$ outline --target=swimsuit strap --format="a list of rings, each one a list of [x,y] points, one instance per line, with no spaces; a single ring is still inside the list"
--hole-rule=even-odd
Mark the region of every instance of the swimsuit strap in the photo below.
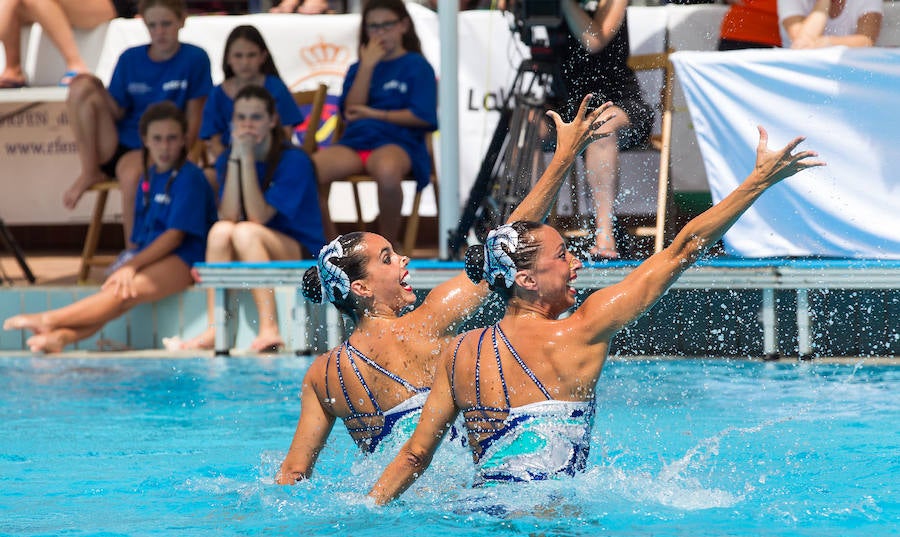
[[[463,337],[458,337],[456,346],[454,350],[452,361],[451,360],[450,381],[451,394],[455,400],[456,399],[454,378],[455,378],[455,368],[457,356],[459,350],[464,339]]]
[[[475,373],[476,406],[481,407],[480,384],[480,363],[482,343],[488,329],[484,328],[479,336],[476,352]]]
[[[507,408],[511,407],[511,404],[509,396],[508,389],[503,372],[499,348],[497,341],[497,333],[500,331],[501,336],[509,348],[509,344],[499,327],[499,323],[492,326],[492,343],[495,354],[495,359],[497,364],[499,377],[500,379],[506,405]],[[515,357],[515,353],[513,350],[513,354]]]
[[[350,344],[348,339],[346,345],[349,350],[368,365],[380,373],[392,380],[400,384],[409,391],[416,393],[421,393],[429,389],[424,387],[423,388],[417,387],[394,373],[391,372],[369,358],[351,344]]]
[[[495,326],[495,332],[499,332],[501,338],[514,358],[523,370],[547,399],[548,400],[552,400],[551,396],[529,367],[525,364],[511,344],[505,334],[500,327],[498,322]],[[499,352],[497,355],[499,365]],[[504,391],[506,390],[506,386],[504,382]],[[509,404],[508,397],[507,399],[507,404]]]
[[[377,415],[382,414],[380,407],[370,389],[361,374],[357,365],[349,348],[350,346],[349,341],[344,343],[343,347],[346,351],[348,360],[356,376],[374,407],[375,411],[373,414],[365,414],[368,415]],[[340,374],[339,377],[344,394],[351,412],[355,415],[360,415],[353,406],[344,384],[343,378]]]
[[[325,389],[326,400],[330,402],[332,401],[332,397],[331,397],[328,378],[329,378],[328,373],[332,361],[332,357],[334,356],[335,349],[332,349],[329,353],[328,357],[326,361],[325,379],[324,383]]]

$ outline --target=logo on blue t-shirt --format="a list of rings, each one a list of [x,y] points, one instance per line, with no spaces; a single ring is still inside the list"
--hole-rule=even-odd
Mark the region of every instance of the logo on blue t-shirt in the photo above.
[[[151,86],[143,82],[130,82],[127,86],[127,93],[134,95],[138,95],[148,93],[152,90]]]
[[[168,205],[172,202],[170,196],[166,193],[157,193],[154,197],[153,202],[164,205]]]
[[[390,80],[383,85],[383,90],[387,91],[388,90],[398,90],[399,92],[404,94],[407,93],[407,84],[404,82],[396,80]]]
[[[188,82],[185,78],[181,80],[171,80],[164,83],[162,87],[163,91],[184,90],[188,89]]]

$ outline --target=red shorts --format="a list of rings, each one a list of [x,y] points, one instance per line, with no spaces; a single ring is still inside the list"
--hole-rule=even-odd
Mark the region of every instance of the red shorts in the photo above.
[[[363,167],[365,167],[369,158],[373,152],[373,150],[356,150],[356,151],[362,162]]]

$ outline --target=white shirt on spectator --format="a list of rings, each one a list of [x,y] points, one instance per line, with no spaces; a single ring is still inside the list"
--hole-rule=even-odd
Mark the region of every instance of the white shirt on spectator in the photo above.
[[[847,0],[841,13],[835,18],[828,18],[824,32],[824,36],[844,36],[856,33],[859,18],[867,13],[883,13],[883,0]],[[778,0],[777,4],[780,30],[783,46],[788,49],[791,45],[791,39],[787,34],[783,24],[784,20],[793,16],[799,16],[806,17],[812,10],[815,4],[815,0]]]

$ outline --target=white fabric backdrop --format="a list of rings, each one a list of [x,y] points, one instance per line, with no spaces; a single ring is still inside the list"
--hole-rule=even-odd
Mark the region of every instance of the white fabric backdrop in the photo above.
[[[810,51],[775,50],[724,52],[677,52],[672,58],[686,95],[714,201],[719,201],[739,184],[753,167],[758,136],[755,125],[761,124],[769,131],[770,147],[780,147],[799,134],[808,137],[801,147],[817,151],[828,167],[804,171],[768,191],[727,233],[724,240],[729,253],[746,257],[809,256],[900,258],[900,56],[900,49],[850,49],[840,47]]]

